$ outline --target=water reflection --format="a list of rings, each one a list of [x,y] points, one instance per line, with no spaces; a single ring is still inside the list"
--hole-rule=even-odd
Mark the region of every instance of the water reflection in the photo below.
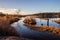
[[[18,22],[12,24],[11,26],[15,28],[18,34],[19,34],[24,37],[34,38],[47,37],[52,37],[52,35],[50,33],[46,32],[40,32],[36,30],[33,30],[23,25],[24,23],[23,22],[24,18],[23,20],[19,20]],[[36,25],[39,26],[41,26],[42,23],[45,27],[47,24],[47,20],[39,19],[40,18],[35,18],[35,19],[37,23]],[[59,27],[59,24],[58,24],[53,21],[55,19],[49,19],[49,25],[52,26]]]
[[[59,20],[60,18],[49,18],[49,26],[60,27],[60,24],[59,24],[53,21],[55,20]],[[42,23],[44,25],[42,26],[47,26],[47,20],[43,20],[43,19],[36,18],[37,26],[41,26]]]

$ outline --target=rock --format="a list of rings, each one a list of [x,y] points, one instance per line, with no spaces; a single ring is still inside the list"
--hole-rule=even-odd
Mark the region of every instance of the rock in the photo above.
[[[32,25],[36,24],[36,22],[34,18],[26,17],[23,22],[27,24],[32,24]]]

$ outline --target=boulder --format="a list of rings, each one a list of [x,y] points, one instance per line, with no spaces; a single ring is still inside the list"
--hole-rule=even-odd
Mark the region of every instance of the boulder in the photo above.
[[[32,25],[36,24],[36,20],[35,19],[30,17],[26,17],[23,22],[27,24],[31,24]]]

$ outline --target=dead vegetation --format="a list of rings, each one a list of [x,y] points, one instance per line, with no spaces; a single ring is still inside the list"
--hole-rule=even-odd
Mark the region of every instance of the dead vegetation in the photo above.
[[[0,36],[18,36],[15,29],[14,28],[10,26],[10,23],[11,21],[10,20],[12,20],[12,18],[11,17],[7,18],[6,16],[0,17]],[[16,19],[13,18],[13,19],[16,20]],[[17,21],[19,21],[17,20]],[[15,21],[14,21],[15,22]],[[13,22],[12,23],[13,23]]]
[[[47,20],[50,18],[41,18],[39,19]]]
[[[60,24],[60,20],[54,20],[54,22],[58,23],[59,24]]]
[[[51,26],[38,26],[26,24],[23,25],[27,26],[32,29],[44,32],[48,32],[54,35],[60,35],[60,28],[55,27]]]
[[[8,16],[3,16],[1,17],[0,15],[0,40],[29,40],[31,39],[21,37],[16,31],[13,27],[10,26],[10,24],[11,24],[18,21],[19,20],[21,20],[16,16],[17,17],[13,16],[10,16],[6,15]]]

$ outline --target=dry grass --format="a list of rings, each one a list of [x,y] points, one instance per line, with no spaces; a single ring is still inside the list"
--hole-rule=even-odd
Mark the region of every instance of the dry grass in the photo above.
[[[60,20],[55,20],[53,21],[60,24]]]
[[[32,29],[45,32],[48,32],[54,35],[60,35],[60,28],[55,27],[51,26],[38,26],[26,24],[23,25],[25,25]]]
[[[10,26],[10,20],[12,19],[9,15],[8,18],[5,16],[1,17],[0,18],[0,36],[4,35],[2,36],[7,36],[11,35],[9,36],[13,35],[17,35],[17,34],[14,28]],[[14,17],[13,18],[15,21]],[[13,23],[13,22],[12,21],[12,23]]]
[[[41,18],[39,19],[47,20],[50,18]]]
[[[13,27],[10,26],[10,22],[13,22],[11,23],[18,21],[18,20],[14,19],[19,17],[15,17],[11,16],[13,17],[9,16],[7,17],[5,16],[1,17],[0,18],[0,40],[29,40],[31,39],[21,37],[16,31]]]

